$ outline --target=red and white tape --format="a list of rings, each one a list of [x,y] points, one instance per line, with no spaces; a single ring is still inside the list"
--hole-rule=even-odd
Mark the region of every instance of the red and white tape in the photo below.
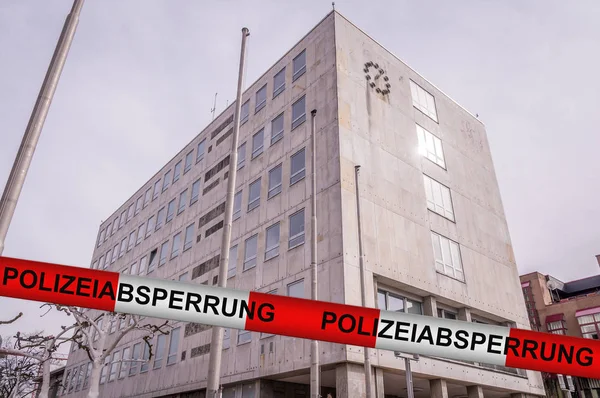
[[[9,297],[196,323],[367,347],[517,368],[591,378],[600,378],[600,341],[511,328],[431,317],[318,301],[157,279],[127,275],[117,273],[0,257],[0,295]]]

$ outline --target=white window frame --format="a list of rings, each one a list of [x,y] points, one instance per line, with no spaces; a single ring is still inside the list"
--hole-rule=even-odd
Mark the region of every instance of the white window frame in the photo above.
[[[232,247],[230,247],[228,265],[228,278],[235,276],[237,272],[238,254],[239,253],[238,249],[238,245],[237,244]]]
[[[249,110],[250,100],[248,99],[243,103],[241,107],[240,118],[240,125],[242,125],[248,121],[249,119]]]
[[[300,181],[304,179],[306,175],[306,148],[302,148],[292,155],[290,159],[290,186],[295,184]],[[302,158],[304,159],[304,163],[302,168],[295,171],[293,169],[293,159],[300,155],[302,152]]]
[[[234,197],[233,216],[232,220],[234,221],[241,217],[242,203],[242,191],[241,190],[236,193]]]
[[[198,143],[197,147],[196,164],[202,160],[204,159],[205,150],[206,142],[206,138],[205,138]]]
[[[436,271],[442,274],[464,282],[465,280],[460,247],[458,243],[446,237],[432,231],[431,234],[433,249]],[[436,244],[438,245],[440,253],[436,253]],[[448,246],[446,251],[444,245]],[[453,272],[448,272],[449,268]]]
[[[283,138],[285,128],[284,111],[277,116],[271,120],[271,145],[279,141]],[[281,128],[277,131],[275,131],[275,121],[279,121],[277,120],[281,120]]]
[[[455,215],[453,209],[452,197],[450,188],[433,179],[427,175],[423,174],[427,205],[428,209],[454,222],[455,220]]]
[[[183,252],[184,252],[192,248],[194,239],[194,231],[195,223],[191,223],[193,224],[188,225],[185,230],[184,241]],[[188,238],[188,233],[189,235],[189,241]]]
[[[292,118],[291,129],[292,131],[299,126],[305,122],[306,118],[306,95],[304,95],[301,97],[292,104]],[[301,103],[302,102],[304,106],[303,109],[303,114],[299,115],[294,118],[294,109],[297,104]]]
[[[295,248],[304,244],[305,242],[306,229],[305,216],[304,208],[290,215],[288,220],[289,222],[289,227],[288,250]],[[303,225],[303,229],[301,233],[299,232],[292,236],[292,218],[300,215],[302,214]],[[299,238],[302,238],[300,242]],[[295,242],[293,241],[298,240]]]
[[[190,206],[198,201],[200,192],[200,187],[201,179],[197,179],[192,185],[191,195],[190,202]],[[194,187],[197,187],[197,192],[195,195],[194,192]]]
[[[182,328],[178,327],[170,330],[169,348],[167,353],[167,357],[166,366],[172,365],[177,363],[177,359],[179,351],[179,335]],[[173,353],[173,344],[175,344],[175,349]],[[175,342],[174,340],[175,337]]]
[[[278,256],[279,255],[279,251],[281,236],[281,226],[280,221],[266,228],[265,239],[265,261],[269,260]],[[277,232],[277,242],[269,246],[269,235],[270,231],[274,231],[276,228]]]
[[[274,75],[273,80],[273,99],[275,98],[281,93],[285,90],[286,76],[285,77],[286,71],[286,67],[284,66],[281,70]],[[282,83],[278,85],[277,86],[276,79],[283,74],[283,83]]]
[[[304,278],[297,280],[287,284],[286,289],[287,296],[289,297],[304,298],[305,294],[304,293]],[[302,293],[303,291],[302,297],[294,296],[290,295],[290,288],[298,284],[302,284]]]
[[[193,154],[194,150],[193,149],[187,153],[184,162],[184,171],[183,173],[184,175],[192,168],[194,160],[193,158]]]
[[[437,108],[434,96],[412,80],[410,80],[410,85],[413,107],[417,109],[424,114],[436,122],[438,123]]]
[[[268,171],[268,193],[267,200],[272,198],[281,193],[282,189],[283,175],[282,164],[279,164]],[[279,183],[271,187],[273,173],[278,170],[279,176]]]
[[[257,113],[266,106],[267,96],[267,83],[265,83],[262,87],[257,90],[255,97],[255,114]],[[262,99],[259,103],[259,95],[263,90],[264,94],[264,99]]]
[[[263,153],[264,149],[264,128],[262,128],[252,136],[252,151],[251,160],[252,160],[259,156]],[[260,141],[259,145],[255,147],[255,144],[258,136],[260,136]]]
[[[256,208],[260,206],[260,202],[262,186],[261,187],[262,179],[260,176],[259,178],[255,180],[249,184],[249,193],[247,211],[249,212]],[[258,195],[256,198],[252,199],[251,194],[252,196],[252,187],[256,185],[258,185]]]
[[[180,254],[181,238],[182,233],[180,232],[173,236],[172,244],[171,249],[170,259],[174,259],[175,258]]]
[[[304,49],[293,59],[292,64],[293,71],[292,82],[296,81],[296,80],[306,72],[306,49]],[[302,56],[304,56],[304,61],[303,65],[298,68],[296,68],[296,60],[297,60]]]
[[[254,234],[245,240],[244,249],[244,256],[243,271],[246,271],[256,267],[257,263],[258,247],[258,234]],[[254,242],[255,250],[255,254],[248,256],[248,243],[253,240]]]
[[[419,144],[419,151],[422,156],[446,170],[445,158],[441,139],[436,136],[418,124],[416,124],[416,128]]]

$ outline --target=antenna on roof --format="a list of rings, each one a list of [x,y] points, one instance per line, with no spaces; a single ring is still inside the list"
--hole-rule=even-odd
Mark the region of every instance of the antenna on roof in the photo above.
[[[216,109],[216,101],[218,93],[215,93],[214,102],[213,108],[211,110],[212,116],[212,120],[214,120],[215,113]]]
[[[334,12],[335,10],[335,2],[332,2],[332,6]]]

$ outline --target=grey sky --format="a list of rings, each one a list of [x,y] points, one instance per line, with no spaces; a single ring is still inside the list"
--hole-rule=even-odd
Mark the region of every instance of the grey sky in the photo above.
[[[209,122],[214,93],[218,92],[218,113],[235,95],[241,29],[245,24],[251,31],[248,52],[247,84],[255,80],[331,9],[331,1],[140,1],[86,1],[76,36],[48,117],[6,243],[5,256],[83,266],[89,266],[99,224],[121,205]],[[594,254],[600,254],[599,149],[600,101],[600,54],[600,4],[595,0],[573,2],[555,1],[406,1],[372,2],[336,0],[336,9],[473,113],[478,113],[487,129],[520,273],[536,270],[567,280],[599,273]],[[41,1],[3,0],[0,4],[0,187],[3,188],[53,51],[72,0]],[[57,316],[40,319],[36,303],[0,298],[0,320],[23,310],[27,316],[15,326],[0,329],[1,336],[24,330],[56,328],[63,320]]]

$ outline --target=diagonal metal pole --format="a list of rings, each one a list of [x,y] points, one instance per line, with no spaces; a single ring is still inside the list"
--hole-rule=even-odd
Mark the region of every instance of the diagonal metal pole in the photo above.
[[[34,107],[12,168],[7,181],[0,203],[0,256],[3,252],[6,236],[21,192],[48,112],[72,42],[75,34],[84,0],[75,0],[71,10],[67,17]]]
[[[219,265],[218,284],[219,287],[226,287],[229,258],[230,244],[237,170],[237,152],[239,137],[240,120],[246,49],[246,44],[247,38],[250,34],[248,28],[242,28],[242,39],[240,60],[238,82],[234,118],[234,127],[229,167],[228,181],[221,249]],[[209,398],[215,398],[220,397],[221,393],[220,386],[220,375],[222,354],[223,336],[223,327],[213,326],[210,350],[206,397]]]

